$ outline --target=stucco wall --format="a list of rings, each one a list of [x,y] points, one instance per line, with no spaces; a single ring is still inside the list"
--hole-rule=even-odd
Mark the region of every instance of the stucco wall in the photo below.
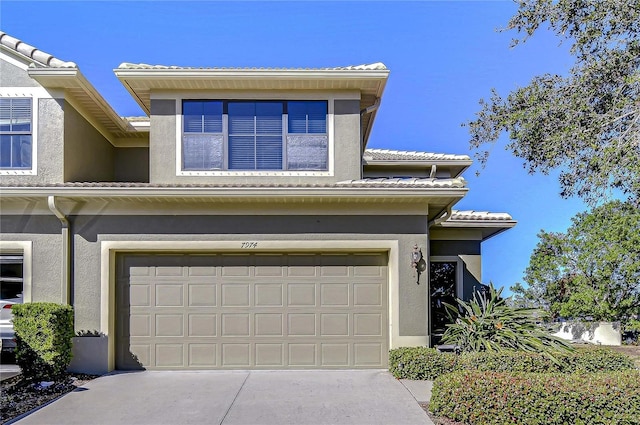
[[[81,182],[114,181],[114,147],[69,103],[65,101],[64,110],[64,182]]]
[[[10,185],[23,184],[28,184],[33,185],[40,184],[63,183],[63,147],[64,125],[64,109],[63,111],[64,100],[60,99],[42,98],[38,100],[38,116],[37,151],[36,167],[37,175],[0,176],[0,181],[4,184]]]
[[[29,77],[27,73],[23,70],[14,65],[3,60],[0,60],[0,87],[41,87],[38,83]]]
[[[115,181],[120,182],[149,182],[149,148],[143,147],[138,147],[134,148],[115,148],[114,153],[115,171],[114,173]]]
[[[148,216],[73,216],[69,218],[73,224],[75,261],[74,265],[76,329],[95,330],[100,329],[100,242],[105,241],[172,241],[201,241],[214,240],[244,241],[249,234],[252,241],[279,240],[362,240],[373,239],[398,240],[400,247],[400,335],[426,335],[426,279],[423,275],[421,285],[417,285],[410,266],[403,267],[403,258],[407,259],[414,244],[425,246],[426,236],[419,231],[426,226],[426,217],[407,216],[399,217],[377,216],[366,217],[354,216],[157,216],[152,219]]]
[[[62,247],[61,224],[55,216],[27,215],[0,215],[0,240],[5,241],[32,241],[32,284],[31,289],[32,301],[62,302]]]
[[[473,292],[481,287],[482,280],[481,267],[481,240],[431,240],[430,245],[431,249],[430,254],[437,257],[456,257],[461,259],[463,268],[462,273],[463,285],[463,293],[458,295],[465,299],[469,299],[473,296]]]
[[[308,183],[335,182],[343,180],[356,179],[361,178],[360,129],[359,100],[335,100],[334,107],[334,176],[287,176],[285,171],[283,175],[275,176],[176,176],[176,118],[176,101],[172,99],[152,99],[151,103],[150,146],[149,150],[150,162],[150,183],[236,183],[241,182],[250,184],[270,182],[277,183]]]

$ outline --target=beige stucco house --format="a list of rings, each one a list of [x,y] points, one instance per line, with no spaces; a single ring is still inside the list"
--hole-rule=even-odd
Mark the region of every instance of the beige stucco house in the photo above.
[[[0,31],[1,219],[0,261],[3,267],[3,287],[22,292],[23,302],[48,301],[73,304],[76,330],[102,335],[75,338],[73,369],[88,371],[140,368],[168,369],[385,368],[389,348],[435,344],[443,326],[441,301],[469,297],[481,284],[481,242],[516,224],[508,214],[454,210],[468,190],[461,174],[472,164],[469,156],[366,148],[390,71],[382,64],[316,69],[226,69],[121,64],[114,73],[145,113],[145,117],[121,118],[74,64],[58,59]]]

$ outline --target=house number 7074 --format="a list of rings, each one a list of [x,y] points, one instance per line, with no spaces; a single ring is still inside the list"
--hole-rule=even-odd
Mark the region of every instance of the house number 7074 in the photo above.
[[[256,242],[242,242],[241,244],[241,248],[244,249],[250,249],[257,248],[258,243]]]

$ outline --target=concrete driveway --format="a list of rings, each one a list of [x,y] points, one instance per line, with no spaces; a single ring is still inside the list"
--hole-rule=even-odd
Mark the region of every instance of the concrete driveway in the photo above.
[[[94,380],[72,393],[16,422],[21,425],[38,424],[266,424],[433,424],[409,391],[385,370],[334,371],[225,371],[169,372],[151,371],[111,374]]]

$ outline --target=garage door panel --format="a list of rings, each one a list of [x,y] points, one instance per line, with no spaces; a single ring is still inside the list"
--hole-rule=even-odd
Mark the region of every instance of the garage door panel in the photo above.
[[[255,306],[260,307],[283,307],[283,284],[279,283],[256,283],[254,286],[254,294]]]
[[[288,306],[293,307],[316,307],[316,284],[312,283],[291,283],[287,285],[288,293]]]
[[[250,313],[222,313],[222,336],[229,337],[244,337],[250,335]]]
[[[350,303],[350,285],[347,283],[327,283],[320,285],[321,297],[320,296],[321,303],[321,307],[334,307],[338,306],[349,307]]]
[[[159,283],[155,285],[155,307],[182,307],[184,304],[184,300],[183,293],[185,285],[176,283]]]
[[[197,313],[197,314],[188,314],[189,325],[188,330],[188,337],[217,337],[217,314],[213,313]]]
[[[188,366],[202,368],[202,367],[209,368],[213,368],[217,366],[217,348],[218,344],[212,343],[190,343],[188,346],[188,351],[189,361]]]
[[[255,343],[255,366],[261,366],[282,367],[285,365],[284,358],[283,345],[279,343]]]
[[[188,284],[188,307],[215,307],[217,304],[217,291],[218,285],[210,283],[200,283],[196,284]]]
[[[143,366],[150,369],[331,368],[387,367],[387,280],[385,255],[225,255],[129,255],[118,258],[117,303],[120,316],[117,322],[117,368],[128,369]]]
[[[222,346],[222,361],[220,365],[230,367],[248,367],[251,365],[250,360],[250,343],[224,343]]]
[[[244,284],[239,284],[221,284],[222,293],[221,306],[224,307],[250,307],[250,286],[248,283]]]

